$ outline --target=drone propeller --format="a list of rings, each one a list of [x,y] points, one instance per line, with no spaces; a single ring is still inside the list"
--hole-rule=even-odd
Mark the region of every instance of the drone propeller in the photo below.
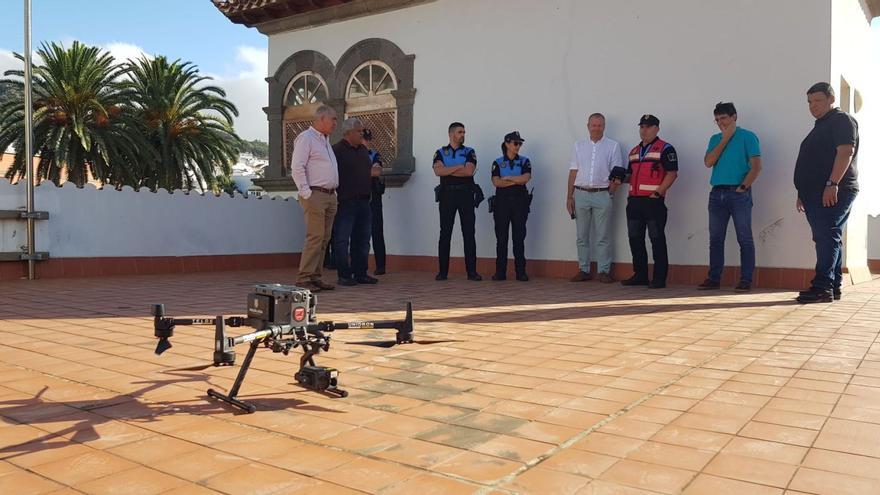
[[[394,341],[356,341],[354,342],[346,342],[347,344],[371,346],[376,347],[389,348],[393,347],[401,343]],[[461,342],[458,340],[424,340],[422,341],[415,341],[407,342],[407,344],[430,345],[444,343]]]

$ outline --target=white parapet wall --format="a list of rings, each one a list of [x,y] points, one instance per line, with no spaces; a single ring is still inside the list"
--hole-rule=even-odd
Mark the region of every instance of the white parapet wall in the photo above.
[[[35,210],[49,212],[49,220],[37,221],[36,250],[49,252],[52,258],[167,257],[293,253],[301,251],[304,229],[302,210],[294,200],[189,194],[179,191],[136,191],[128,187],[118,190],[110,188],[98,189],[89,184],[80,189],[69,183],[60,188],[50,183],[35,187]],[[16,220],[0,220],[0,251],[8,252],[15,251],[26,245],[25,222]],[[26,200],[24,183],[14,184],[0,179],[0,210],[24,210]]]

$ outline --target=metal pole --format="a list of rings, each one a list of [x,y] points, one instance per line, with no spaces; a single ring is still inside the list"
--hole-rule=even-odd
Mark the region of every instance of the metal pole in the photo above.
[[[35,226],[34,211],[33,130],[32,82],[31,19],[31,0],[24,0],[24,72],[25,76],[24,85],[25,135],[25,154],[24,158],[26,170],[27,194],[26,208],[27,212],[27,233],[28,277],[29,281],[35,279]]]

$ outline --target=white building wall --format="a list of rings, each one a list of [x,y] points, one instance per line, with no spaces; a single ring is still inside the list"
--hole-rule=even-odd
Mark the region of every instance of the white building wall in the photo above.
[[[720,100],[736,102],[742,125],[758,133],[762,143],[765,171],[755,186],[754,228],[759,266],[808,267],[815,263],[805,219],[795,212],[792,174],[799,143],[814,123],[805,103],[805,91],[812,83],[829,78],[831,53],[830,0],[775,0],[699,1],[693,0],[588,2],[579,0],[482,0],[439,0],[429,4],[308,29],[272,35],[269,40],[269,75],[294,52],[312,48],[336,62],[346,49],[364,38],[381,37],[396,43],[406,53],[415,54],[414,151],[417,171],[402,189],[388,189],[385,200],[386,238],[390,254],[435,256],[439,221],[431,190],[438,180],[431,171],[432,152],[447,142],[447,124],[458,119],[467,125],[467,143],[478,151],[477,181],[490,193],[489,163],[500,154],[499,144],[504,133],[519,129],[526,141],[523,153],[533,159],[535,199],[528,225],[527,256],[533,259],[576,260],[574,225],[564,210],[564,194],[572,141],[584,136],[586,115],[598,111],[608,116],[607,136],[621,142],[627,152],[638,140],[636,124],[640,115],[651,112],[661,118],[661,136],[679,150],[681,173],[667,200],[670,211],[667,233],[672,264],[706,264],[708,260],[707,194],[710,172],[702,165],[707,141],[716,130],[711,109]],[[615,198],[615,260],[631,261],[625,233],[625,196]],[[494,257],[493,223],[484,203],[478,211],[478,256]],[[728,264],[738,264],[732,227],[728,244]],[[460,234],[453,235],[453,255],[462,255]]]
[[[145,191],[97,189],[88,184],[80,190],[68,182],[63,188],[51,184],[38,186],[35,190],[35,209],[49,212],[50,220],[37,222],[36,251],[49,251],[51,258],[222,255],[301,252],[304,229],[302,210],[294,201],[207,195]],[[0,219],[0,251],[13,252],[26,245],[25,222]],[[25,209],[25,184],[11,185],[7,180],[0,180],[0,210]]]

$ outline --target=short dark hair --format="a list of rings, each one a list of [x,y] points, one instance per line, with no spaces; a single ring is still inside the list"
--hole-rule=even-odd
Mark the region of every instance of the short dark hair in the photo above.
[[[725,115],[732,116],[737,114],[736,108],[732,102],[719,102],[714,109],[714,116]]]
[[[820,82],[813,85],[808,89],[807,94],[808,95],[816,93],[822,93],[829,97],[836,96],[833,87],[829,83],[825,82]]]
[[[450,124],[448,128],[448,132],[452,132],[454,130],[458,128],[462,128],[466,127],[460,122],[454,122]]]
[[[606,120],[604,115],[602,113],[596,112],[597,113],[592,113],[588,118],[588,122],[593,119],[596,118],[600,118],[604,121]]]

